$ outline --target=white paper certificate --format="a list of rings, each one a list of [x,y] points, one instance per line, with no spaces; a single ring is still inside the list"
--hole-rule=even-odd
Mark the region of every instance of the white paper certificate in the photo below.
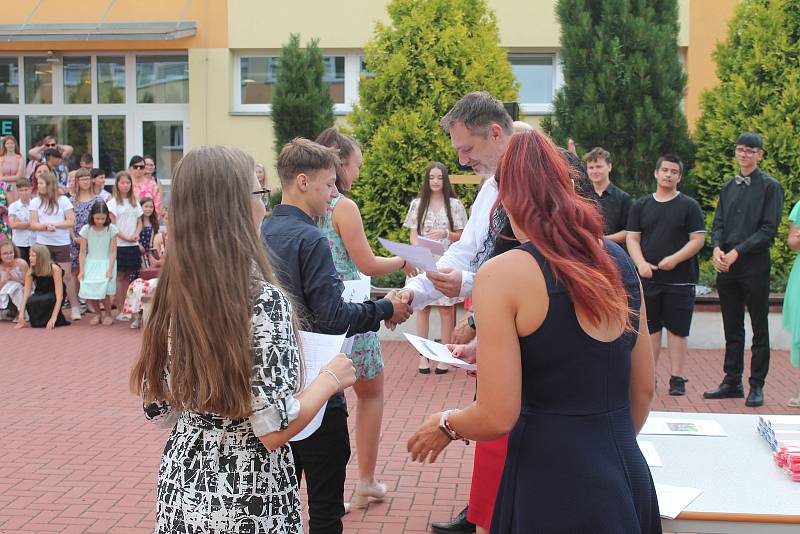
[[[690,419],[659,417],[649,417],[640,432],[640,434],[669,435],[700,436],[718,436],[723,437],[727,435],[719,423],[714,420]]]
[[[441,256],[446,252],[446,247],[442,241],[427,238],[422,236],[417,236],[417,244],[422,247],[427,248],[436,256]]]
[[[699,489],[688,487],[684,487],[661,484],[655,484],[655,488],[661,517],[669,519],[674,519],[694,500],[704,492]]]
[[[418,268],[427,271],[437,271],[433,254],[430,249],[420,246],[415,246],[408,244],[398,243],[379,238],[379,242],[391,253],[402,258]]]
[[[654,443],[651,441],[641,441],[637,440],[638,445],[649,467],[663,467],[663,464],[658,453]]]
[[[341,350],[346,335],[329,335],[300,331],[298,338],[302,348],[304,379],[303,390],[315,380],[324,366]],[[326,406],[327,401],[303,430],[294,436],[290,441],[297,441],[307,438],[317,430],[321,424]]]
[[[448,348],[443,344],[413,335],[405,333],[403,334],[418,352],[427,358],[435,361],[444,363],[467,370],[472,371],[477,370],[477,365],[467,363],[453,356]]]
[[[345,287],[342,296],[343,302],[354,303],[362,303],[369,299],[371,288],[371,278],[360,273],[361,278],[357,280],[350,280],[342,282]],[[350,354],[352,350],[354,341],[354,337],[351,336],[346,338],[340,351],[346,354]]]

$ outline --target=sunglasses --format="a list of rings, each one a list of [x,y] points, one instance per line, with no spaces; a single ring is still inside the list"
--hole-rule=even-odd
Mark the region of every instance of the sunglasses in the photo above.
[[[141,170],[142,170],[146,167],[143,165],[135,165],[131,167],[134,169]]]
[[[268,199],[271,192],[271,189],[265,189],[267,188],[263,189],[252,192],[253,195],[259,195],[262,201]]]
[[[44,146],[49,147],[55,147],[58,145],[55,143],[49,143],[51,144],[47,144]]]

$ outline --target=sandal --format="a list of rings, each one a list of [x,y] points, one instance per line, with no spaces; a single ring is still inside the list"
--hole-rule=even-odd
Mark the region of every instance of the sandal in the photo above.
[[[103,319],[102,324],[106,326],[110,326],[114,324],[114,322],[113,318],[109,315]]]
[[[787,406],[795,408],[800,408],[800,394],[796,397],[790,398],[787,403]]]
[[[101,319],[99,315],[95,315],[89,322],[89,324],[93,326],[96,325],[100,324],[101,320]]]

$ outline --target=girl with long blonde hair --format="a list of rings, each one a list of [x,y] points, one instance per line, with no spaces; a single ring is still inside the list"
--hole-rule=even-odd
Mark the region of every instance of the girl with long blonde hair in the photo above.
[[[71,263],[70,246],[72,242],[71,232],[75,224],[75,215],[72,202],[64,195],[60,194],[58,181],[55,174],[43,171],[36,179],[37,185],[37,196],[30,201],[30,229],[36,232],[36,242],[47,247],[50,257],[62,268],[68,297],[71,308],[71,320],[80,320],[81,316],[75,279],[72,273]]]
[[[173,179],[170,208],[170,248],[162,267],[151,314],[144,327],[142,347],[130,381],[132,390],[143,397],[146,417],[172,429],[159,470],[156,519],[158,533],[174,533],[179,527],[197,531],[293,533],[302,532],[298,485],[288,440],[307,425],[331,395],[355,382],[355,369],[344,355],[337,355],[300,394],[302,378],[295,323],[291,303],[278,286],[257,231],[265,213],[252,157],[237,149],[216,146],[193,149],[177,165]],[[208,225],[208,214],[216,211],[219,205],[229,206],[226,217]],[[203,251],[204,261],[197,262],[198,251]],[[213,510],[226,509],[224,516]]]

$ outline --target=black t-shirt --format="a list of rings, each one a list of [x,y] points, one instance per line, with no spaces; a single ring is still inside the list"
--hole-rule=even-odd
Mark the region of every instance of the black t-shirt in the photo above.
[[[632,202],[630,195],[610,182],[608,186],[596,199],[601,209],[604,221],[604,234],[609,235],[614,234],[626,229],[630,209]]]
[[[664,202],[656,200],[653,194],[636,200],[631,209],[627,226],[628,232],[641,233],[640,240],[643,256],[647,262],[656,265],[664,258],[680,250],[689,240],[689,234],[706,231],[702,211],[697,201],[679,192],[675,198]],[[698,281],[699,269],[697,254],[690,259],[680,263],[671,271],[658,270],[653,272],[652,282],[666,284],[694,284]]]

